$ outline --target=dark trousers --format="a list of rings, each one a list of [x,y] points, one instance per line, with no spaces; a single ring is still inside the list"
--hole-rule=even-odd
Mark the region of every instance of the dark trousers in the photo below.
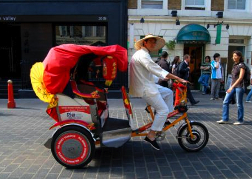
[[[189,100],[191,104],[197,103],[196,102],[193,96],[192,95],[189,85],[187,83],[187,97]]]

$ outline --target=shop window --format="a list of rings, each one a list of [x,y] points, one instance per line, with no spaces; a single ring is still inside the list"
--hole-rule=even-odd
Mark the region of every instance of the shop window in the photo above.
[[[144,9],[163,9],[163,0],[141,0],[141,8]]]
[[[229,39],[229,43],[236,44],[244,44],[244,39]]]
[[[69,25],[67,26],[55,26],[55,33],[56,35],[55,40],[56,44],[54,45],[66,44],[70,44],[70,43],[74,44],[87,45],[97,45],[95,44],[102,45],[106,45],[106,26],[98,26],[92,25],[94,26],[86,25],[88,26],[82,25]]]
[[[105,30],[104,26],[97,26],[96,29],[96,35],[97,37],[101,37],[105,36]]]
[[[242,10],[246,10],[245,9],[246,0],[228,0],[228,9]]]
[[[192,10],[205,10],[205,0],[185,0],[185,9]]]

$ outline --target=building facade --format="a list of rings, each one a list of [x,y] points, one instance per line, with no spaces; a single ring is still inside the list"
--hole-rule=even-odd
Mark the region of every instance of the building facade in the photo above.
[[[243,53],[245,62],[251,67],[252,45],[252,1],[246,0],[128,0],[128,13],[129,17],[128,22],[128,39],[129,59],[135,51],[133,47],[135,42],[148,33],[162,37],[169,43],[162,50],[168,51],[170,60],[171,62],[175,56],[180,56],[181,60],[184,54],[190,54],[191,56],[190,68],[191,76],[190,81],[194,83],[194,89],[200,89],[199,85],[197,81],[200,75],[200,65],[203,61],[204,57],[208,55],[213,58],[214,53],[219,53],[221,56],[221,62],[224,68],[224,76],[226,80],[231,71],[233,63],[232,56],[232,52],[235,50],[239,50]],[[154,59],[158,56],[158,52],[152,55]],[[175,45],[174,49],[170,47],[174,41]]]
[[[71,43],[85,45],[109,45],[118,44],[124,47],[127,45],[127,2],[124,0],[74,0],[70,1],[64,0],[42,0],[38,1],[30,0],[25,1],[14,0],[0,1],[0,59],[1,63],[0,68],[0,79],[10,78],[22,79],[23,84],[23,88],[31,88],[29,76],[31,66],[38,61],[43,61],[51,47],[66,43]],[[119,74],[112,87],[117,88],[123,83],[127,83],[127,75]]]

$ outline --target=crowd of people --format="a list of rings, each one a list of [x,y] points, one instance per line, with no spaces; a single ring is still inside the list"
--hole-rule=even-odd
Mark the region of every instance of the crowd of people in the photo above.
[[[191,58],[189,54],[184,54],[182,62],[179,56],[175,56],[172,62],[168,61],[169,54],[165,51],[163,51],[160,57],[155,63],[150,56],[150,52],[156,51],[162,48],[166,44],[163,38],[149,34],[135,43],[135,49],[137,50],[130,61],[130,81],[129,94],[135,97],[141,97],[154,108],[156,113],[154,119],[150,132],[147,135],[144,140],[150,143],[156,150],[160,149],[158,144],[156,141],[156,133],[161,131],[167,119],[167,115],[174,110],[173,105],[173,92],[170,88],[169,84],[174,80],[187,84],[187,97],[191,104],[191,105],[195,105],[200,102],[194,99],[190,89],[189,74],[190,76],[190,67],[189,65]],[[238,120],[233,124],[243,124],[244,120],[243,118],[244,114],[243,103],[244,88],[243,81],[245,73],[245,65],[243,60],[242,53],[238,51],[233,51],[233,59],[234,63],[232,71],[232,80],[227,90],[223,103],[222,118],[217,122],[220,124],[226,124],[229,120],[229,104],[235,95],[238,111]],[[197,81],[203,86],[203,95],[207,94],[208,89],[211,91],[211,96],[210,100],[215,100],[219,99],[220,84],[223,80],[223,69],[220,62],[221,58],[219,53],[214,53],[212,62],[210,56],[206,56],[203,63],[200,67],[201,71],[201,75]],[[252,95],[252,89],[247,97],[246,102],[249,102]]]

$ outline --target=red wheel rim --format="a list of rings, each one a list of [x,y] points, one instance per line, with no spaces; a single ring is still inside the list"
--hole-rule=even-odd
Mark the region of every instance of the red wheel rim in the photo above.
[[[76,165],[80,164],[85,161],[86,158],[89,152],[89,146],[87,142],[87,140],[82,134],[78,133],[67,133],[62,135],[58,138],[58,139],[55,144],[55,147],[56,153],[59,159],[63,162],[70,165]]]

